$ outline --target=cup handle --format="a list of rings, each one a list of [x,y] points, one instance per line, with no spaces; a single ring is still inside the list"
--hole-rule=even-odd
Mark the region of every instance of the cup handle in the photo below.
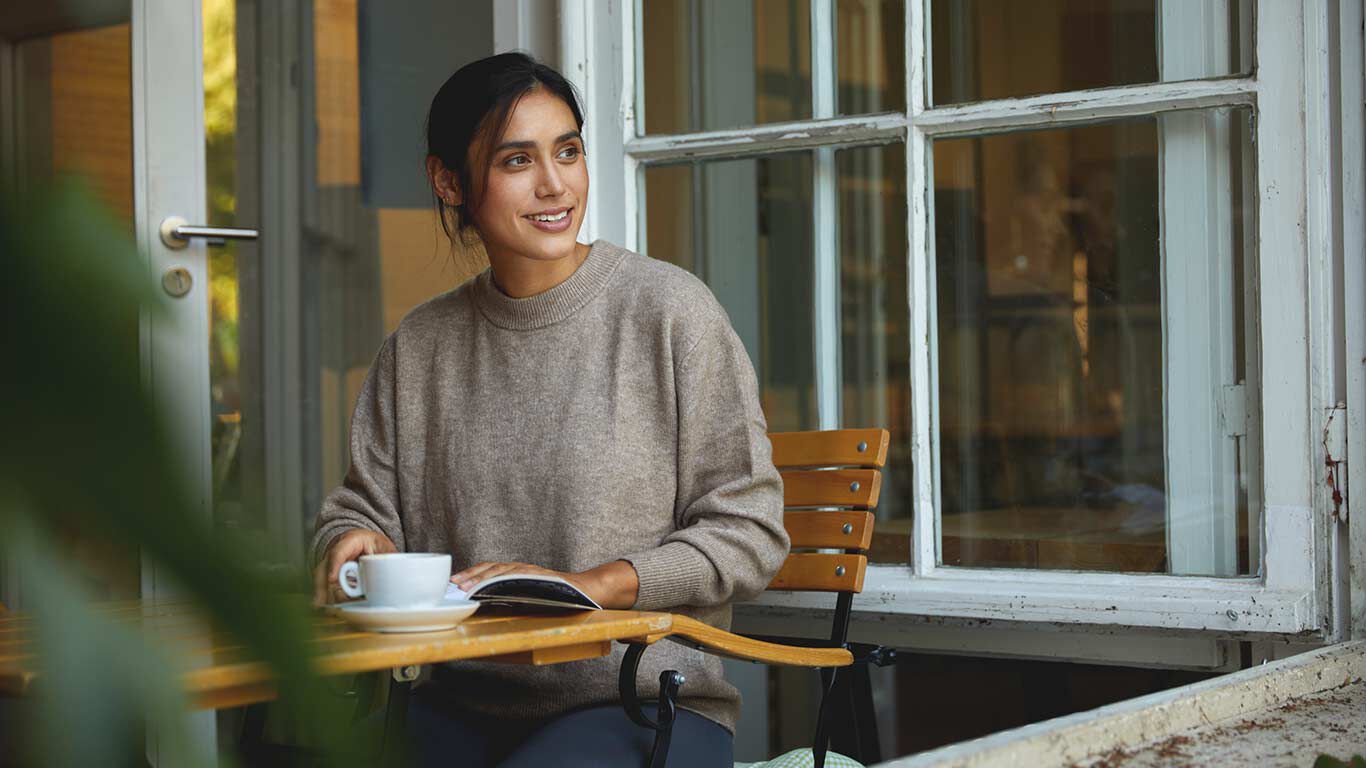
[[[344,593],[353,598],[361,598],[364,594],[363,585],[361,585],[358,562],[349,561],[341,565],[338,575],[339,584]]]

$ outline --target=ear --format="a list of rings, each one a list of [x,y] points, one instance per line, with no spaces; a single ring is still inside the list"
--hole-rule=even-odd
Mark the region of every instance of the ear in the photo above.
[[[438,197],[449,205],[456,206],[460,205],[463,199],[458,183],[453,172],[445,167],[440,158],[435,155],[429,155],[426,160],[427,170],[430,182]]]

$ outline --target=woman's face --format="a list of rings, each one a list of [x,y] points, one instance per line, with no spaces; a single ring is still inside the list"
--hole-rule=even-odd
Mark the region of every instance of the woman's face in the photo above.
[[[540,86],[522,97],[511,113],[505,133],[495,146],[482,148],[489,153],[489,169],[484,186],[477,198],[479,207],[473,214],[474,222],[489,254],[514,255],[537,260],[555,260],[574,253],[576,240],[583,221],[589,183],[582,141],[572,112],[565,102]],[[484,167],[472,157],[474,169]],[[474,183],[481,183],[476,169]]]

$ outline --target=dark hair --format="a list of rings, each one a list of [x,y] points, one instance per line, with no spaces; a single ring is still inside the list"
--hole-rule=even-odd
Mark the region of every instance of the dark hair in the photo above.
[[[445,202],[433,191],[434,202],[444,232],[454,244],[456,234],[464,235],[473,225],[472,212],[478,208],[472,165],[477,164],[481,182],[487,179],[491,157],[471,157],[470,151],[477,136],[487,128],[490,142],[496,142],[506,127],[512,111],[523,96],[541,86],[564,101],[573,114],[577,128],[581,130],[584,120],[574,88],[558,71],[519,51],[484,58],[463,66],[448,78],[433,98],[426,121],[427,155],[439,158],[445,167],[455,174],[461,193],[461,204],[452,206]],[[455,233],[447,216],[448,208],[453,213]]]

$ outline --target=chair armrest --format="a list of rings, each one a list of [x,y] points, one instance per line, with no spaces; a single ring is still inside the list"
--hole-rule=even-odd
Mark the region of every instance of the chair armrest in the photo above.
[[[850,666],[853,662],[853,655],[845,648],[817,648],[768,642],[747,637],[722,630],[687,616],[674,615],[672,629],[667,638],[715,655],[772,665],[817,668],[832,668]]]

